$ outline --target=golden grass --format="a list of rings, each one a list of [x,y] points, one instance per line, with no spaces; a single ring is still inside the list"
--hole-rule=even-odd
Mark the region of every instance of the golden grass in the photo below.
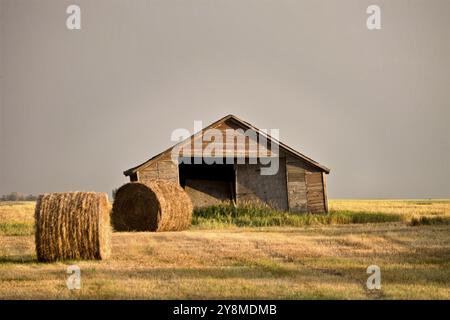
[[[33,201],[25,202],[0,202],[0,223],[34,223],[34,214],[35,202]]]
[[[303,298],[369,299],[374,298],[397,299],[450,299],[450,280],[448,276],[450,265],[450,226],[412,227],[398,223],[392,224],[331,226],[327,227],[250,229],[214,231],[193,231],[158,233],[115,233],[112,239],[113,253],[110,260],[95,262],[89,261],[46,264],[36,264],[32,236],[20,237],[2,236],[0,254],[0,298],[32,298],[55,299],[80,298],[92,299],[99,298],[147,299],[174,298],[200,299],[258,298],[292,299]],[[369,264],[378,264],[382,272],[382,290],[377,293],[368,292],[364,285],[367,278],[366,269]],[[82,290],[70,291],[65,287],[66,266],[73,263],[80,265],[82,277]]]
[[[344,211],[363,212],[382,213],[401,214],[410,217],[418,216],[441,215],[450,215],[450,200],[423,200],[419,199],[415,200],[342,200],[333,199],[329,200],[329,210]]]
[[[295,227],[235,228],[219,230],[191,230],[180,232],[152,233],[114,233],[112,237],[112,257],[108,260],[43,264],[37,263],[34,248],[33,236],[16,236],[0,234],[0,298],[5,299],[138,299],[184,298],[189,299],[232,299],[236,298],[287,299],[450,299],[450,225],[411,226],[405,222],[392,223]],[[364,287],[367,279],[366,268],[373,263],[380,266],[382,274],[382,291],[370,292]],[[71,291],[66,288],[66,266],[76,263],[81,269],[81,289]]]

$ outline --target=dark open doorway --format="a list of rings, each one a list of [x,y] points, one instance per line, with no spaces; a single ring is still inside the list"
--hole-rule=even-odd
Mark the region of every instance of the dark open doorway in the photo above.
[[[197,205],[198,206],[206,206],[218,204],[225,201],[231,201],[235,202],[236,198],[235,173],[235,168],[233,164],[225,164],[225,158],[222,164],[208,164],[204,161],[196,164],[193,158],[191,158],[190,164],[185,162],[179,164],[179,174],[180,184],[186,191]]]

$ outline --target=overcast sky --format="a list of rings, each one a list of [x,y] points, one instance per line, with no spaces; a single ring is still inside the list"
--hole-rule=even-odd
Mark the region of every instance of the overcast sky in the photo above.
[[[280,140],[332,169],[328,179],[329,198],[442,198],[450,195],[450,0],[421,0],[369,1],[361,0],[178,0],[118,1],[0,0],[0,194],[15,191],[34,194],[57,191],[92,190],[109,192],[126,181],[123,171],[151,157],[171,145],[170,136],[173,129],[182,127],[192,130],[194,120],[202,120],[206,125],[228,114],[233,113],[260,128],[280,128]],[[371,3],[381,6],[381,30],[369,31],[366,26],[366,9]],[[67,30],[66,25],[66,7],[77,3],[81,8],[81,30]]]

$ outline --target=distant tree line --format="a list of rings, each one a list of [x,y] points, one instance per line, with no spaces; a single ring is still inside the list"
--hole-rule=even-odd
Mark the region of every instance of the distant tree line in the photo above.
[[[33,201],[37,200],[37,196],[31,194],[27,195],[22,193],[16,192],[11,192],[11,193],[4,195],[0,196],[0,201]]]

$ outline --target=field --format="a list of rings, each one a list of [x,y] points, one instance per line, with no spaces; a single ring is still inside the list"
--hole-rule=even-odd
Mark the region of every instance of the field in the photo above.
[[[34,253],[33,214],[34,203],[0,203],[0,298],[5,299],[179,299],[235,299],[239,298],[284,299],[450,299],[450,200],[423,200],[334,200],[330,202],[331,215],[317,217],[270,213],[266,216],[260,212],[246,212],[242,215],[224,213],[223,207],[197,212],[191,230],[180,232],[150,233],[114,233],[112,239],[113,254],[109,260],[96,262],[88,261],[73,261],[45,264],[36,262]],[[381,290],[369,291],[366,287],[366,268],[373,263],[381,268]],[[68,290],[66,286],[66,267],[75,263],[81,268],[81,290]],[[252,214],[256,214],[254,220],[247,217]]]

